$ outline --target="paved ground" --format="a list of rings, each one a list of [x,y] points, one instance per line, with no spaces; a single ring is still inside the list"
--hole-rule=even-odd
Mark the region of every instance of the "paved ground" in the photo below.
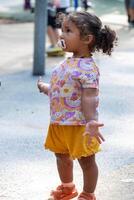
[[[43,150],[43,143],[49,121],[49,104],[48,99],[39,93],[36,86],[37,77],[32,77],[33,31],[33,23],[24,23],[22,24],[4,24],[0,26],[0,50],[1,54],[0,65],[0,79],[1,83],[0,92],[0,158],[0,200],[47,200],[50,189],[56,186],[59,182],[56,170],[55,161],[55,157],[49,152]],[[111,58],[99,55],[95,55],[96,61],[100,67],[101,75],[100,113],[100,118],[105,124],[103,131],[106,141],[102,146],[102,152],[97,155],[97,160],[100,170],[100,175],[96,193],[98,200],[134,200],[134,142],[134,138],[133,134],[134,130],[133,120],[134,116],[134,106],[133,102],[134,96],[133,92],[134,88],[134,83],[133,79],[134,71],[133,57],[134,49],[134,30],[128,27],[126,21],[126,17],[119,15],[111,26],[117,30],[119,37],[119,45]],[[46,58],[46,75],[42,78],[48,82],[50,77],[51,70],[62,58]],[[74,173],[76,184],[80,192],[82,187],[81,172],[77,162],[75,162]],[[108,22],[108,16],[113,15],[109,13],[110,14],[102,17],[103,21]]]

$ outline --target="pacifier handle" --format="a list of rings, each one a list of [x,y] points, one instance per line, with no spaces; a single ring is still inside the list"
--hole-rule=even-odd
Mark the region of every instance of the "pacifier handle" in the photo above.
[[[63,49],[67,49],[66,48],[65,40],[64,39],[60,39],[57,44],[59,44],[57,45]]]

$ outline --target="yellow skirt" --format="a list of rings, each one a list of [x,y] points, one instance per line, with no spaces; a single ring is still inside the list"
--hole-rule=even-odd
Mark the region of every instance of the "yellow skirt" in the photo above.
[[[80,126],[70,125],[61,125],[51,124],[49,125],[48,134],[44,145],[45,147],[45,149],[50,149],[48,150],[55,152],[53,153],[69,154],[72,159],[78,159],[82,157],[85,157],[90,156],[100,151],[100,145],[96,138],[95,137],[91,140],[90,144],[88,143],[90,135],[87,135],[83,136],[83,134],[85,131],[85,127],[84,125]]]

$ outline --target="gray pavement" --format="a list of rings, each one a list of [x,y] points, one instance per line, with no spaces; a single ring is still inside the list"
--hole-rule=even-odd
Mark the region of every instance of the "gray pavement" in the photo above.
[[[0,88],[0,179],[0,200],[47,200],[50,190],[56,186],[59,182],[54,157],[51,153],[43,150],[43,142],[46,135],[49,119],[49,103],[48,98],[39,93],[36,87],[37,76],[32,76],[33,50],[33,23],[24,23],[22,24],[4,24],[0,26],[0,50],[1,54],[0,65],[0,80],[2,84]],[[134,68],[133,60],[134,52],[134,30],[127,26],[125,15],[117,15],[113,24],[110,19],[111,14],[101,16],[104,22],[109,23],[108,19],[119,35],[119,45],[111,58],[100,55],[95,55],[96,61],[100,67],[101,75],[101,80],[100,85],[101,89],[100,98],[100,120],[104,122],[105,126],[102,131],[107,141],[102,146],[102,152],[97,155],[97,160],[100,171],[100,176],[96,192],[97,200],[134,200],[134,135],[133,137],[134,127],[133,123],[134,115],[134,106],[133,102],[134,96],[133,92],[134,88],[134,80],[133,82]],[[46,74],[43,78],[47,83],[49,80],[51,71],[56,64],[64,58],[46,58]],[[82,175],[77,162],[75,162],[74,171],[74,179],[80,192],[82,189]],[[47,45],[50,43],[47,38]]]

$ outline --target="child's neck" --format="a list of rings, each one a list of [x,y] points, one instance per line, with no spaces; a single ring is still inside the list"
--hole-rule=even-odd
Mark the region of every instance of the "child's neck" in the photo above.
[[[76,55],[78,56],[73,55],[73,58],[88,58],[92,57],[92,54],[87,54],[89,55]]]
[[[89,52],[85,53],[73,53],[73,57],[76,58],[88,58],[92,57],[92,54]]]

